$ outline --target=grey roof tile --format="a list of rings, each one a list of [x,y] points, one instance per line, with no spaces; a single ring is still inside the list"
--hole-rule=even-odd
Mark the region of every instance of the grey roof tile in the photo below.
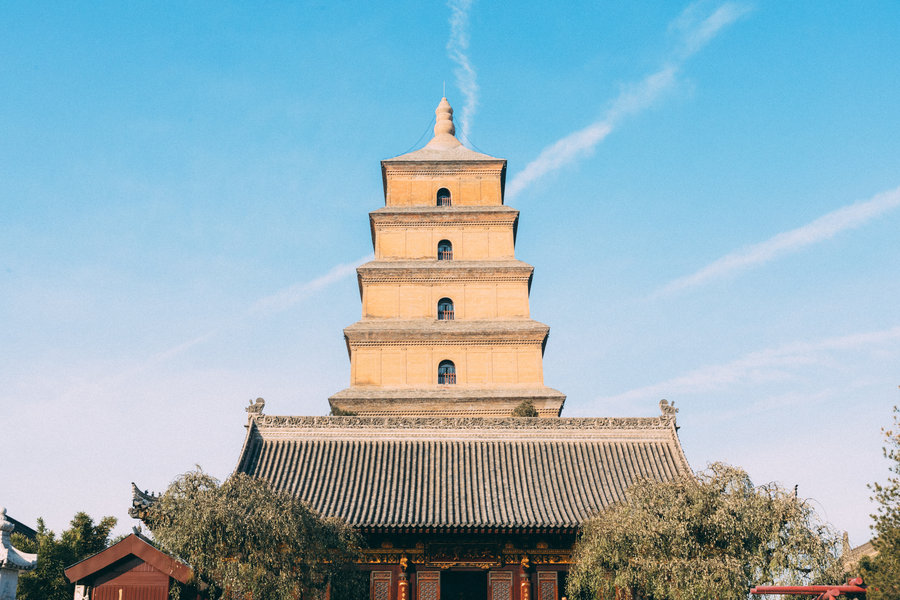
[[[576,529],[583,521],[610,504],[624,499],[627,487],[641,476],[665,481],[691,473],[677,437],[674,418],[631,419],[489,418],[480,419],[389,417],[282,417],[261,415],[252,417],[237,471],[270,481],[275,488],[293,493],[323,515],[342,518],[355,527],[377,529]]]

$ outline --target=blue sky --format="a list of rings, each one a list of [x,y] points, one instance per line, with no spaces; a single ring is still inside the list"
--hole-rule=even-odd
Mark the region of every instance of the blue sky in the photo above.
[[[564,416],[653,416],[663,396],[679,406],[680,439],[695,469],[719,459],[746,467],[758,484],[774,480],[794,486],[856,544],[868,540],[868,483],[888,476],[879,433],[900,400],[900,69],[900,7],[896,3],[764,2],[506,4],[456,1],[450,4],[396,3],[388,10],[371,3],[175,3],[160,5],[6,3],[0,21],[0,379],[7,456],[0,496],[12,516],[29,523],[42,515],[59,531],[77,510],[118,516],[126,531],[131,480],[156,491],[197,463],[221,478],[233,470],[240,449],[247,400],[262,395],[271,414],[326,414],[327,396],[347,386],[350,369],[340,329],[360,318],[353,267],[372,251],[366,213],[383,205],[379,161],[425,143],[444,82],[466,144],[509,161],[509,204],[521,210],[517,255],[536,266],[531,315],[552,327],[544,362],[546,383],[568,394]]]

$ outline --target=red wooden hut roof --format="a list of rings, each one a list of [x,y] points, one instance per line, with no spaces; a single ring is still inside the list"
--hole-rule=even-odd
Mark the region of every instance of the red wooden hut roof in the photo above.
[[[155,548],[139,535],[132,534],[112,546],[69,567],[65,571],[65,575],[72,584],[92,577],[112,565],[130,556],[135,556],[156,569],[182,583],[187,583],[192,579],[193,573],[189,566]]]

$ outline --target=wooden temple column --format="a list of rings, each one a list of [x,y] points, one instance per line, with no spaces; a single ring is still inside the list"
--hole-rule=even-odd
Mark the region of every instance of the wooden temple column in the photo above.
[[[523,572],[520,576],[520,600],[531,600],[531,580],[530,576],[527,572]]]
[[[397,600],[410,600],[409,593],[409,584],[408,577],[406,572],[409,565],[407,557],[403,556],[400,560],[400,565],[398,581],[398,589]]]
[[[529,572],[531,566],[529,558],[527,556],[520,561],[522,571],[520,577],[520,595],[519,600],[531,600],[531,580]]]

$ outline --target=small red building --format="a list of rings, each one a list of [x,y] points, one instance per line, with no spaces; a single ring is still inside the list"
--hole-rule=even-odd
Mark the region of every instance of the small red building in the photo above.
[[[76,584],[75,600],[167,600],[172,578],[181,583],[187,583],[193,578],[192,570],[185,564],[158,550],[139,534],[133,534],[106,549],[67,568],[65,574],[69,581]]]

